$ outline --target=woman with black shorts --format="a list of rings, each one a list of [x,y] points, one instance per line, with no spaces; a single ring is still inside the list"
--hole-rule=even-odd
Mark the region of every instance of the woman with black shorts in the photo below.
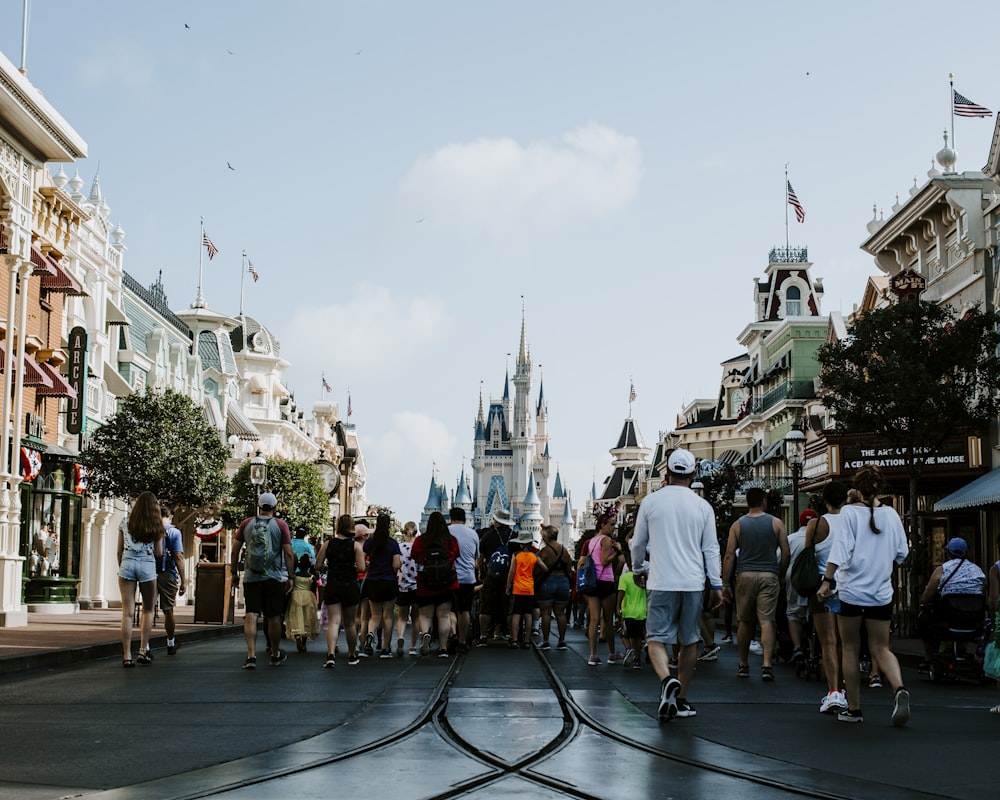
[[[327,632],[327,646],[328,654],[323,666],[328,669],[336,666],[336,648],[340,627],[344,626],[348,652],[348,665],[358,665],[356,614],[360,596],[357,574],[365,571],[365,558],[361,543],[354,540],[354,521],[350,514],[345,514],[338,517],[334,535],[324,542],[317,557],[317,568],[327,574],[323,597],[327,608],[328,623]]]
[[[401,551],[398,543],[390,535],[390,516],[381,513],[377,518],[374,534],[364,543],[363,550],[370,557],[366,582],[368,598],[371,608],[371,633],[381,626],[383,647],[380,651],[380,658],[387,659],[392,658],[391,639],[393,624],[393,610],[398,590],[397,577],[402,564]]]

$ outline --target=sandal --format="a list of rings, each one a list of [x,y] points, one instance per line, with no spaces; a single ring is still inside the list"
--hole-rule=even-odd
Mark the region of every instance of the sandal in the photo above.
[[[153,660],[153,655],[151,651],[147,650],[147,651],[140,653],[137,658],[137,663],[140,665],[151,665]]]
[[[124,659],[122,663],[123,668],[134,668],[135,664],[132,659]]]

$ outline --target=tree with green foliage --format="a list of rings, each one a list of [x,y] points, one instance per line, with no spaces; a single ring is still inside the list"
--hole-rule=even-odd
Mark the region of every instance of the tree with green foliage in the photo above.
[[[81,455],[81,460],[88,470],[88,491],[93,494],[124,499],[133,498],[144,491],[152,491],[160,501],[176,506],[195,508],[221,501],[229,488],[225,468],[228,452],[220,437],[219,431],[209,424],[201,408],[186,396],[168,389],[163,395],[152,391],[119,399],[117,411],[105,424],[93,432]]]
[[[916,299],[865,312],[851,327],[845,339],[822,346],[816,355],[820,363],[824,403],[833,413],[838,431],[871,433],[873,439],[895,449],[905,461],[909,482],[909,533],[915,545],[914,564],[917,579],[926,571],[926,552],[919,540],[917,525],[918,483],[927,458],[934,456],[947,439],[963,431],[979,431],[996,417],[1000,408],[1000,360],[997,353],[1000,336],[997,331],[998,315],[975,308],[959,316],[951,308]],[[918,593],[923,584],[912,583]]]
[[[294,531],[297,526],[306,525],[309,536],[319,538],[330,531],[329,505],[328,498],[319,470],[314,463],[275,458],[267,460],[267,474],[266,483],[262,490],[274,493],[278,502],[276,514],[286,520]],[[250,464],[248,459],[242,464],[232,480],[230,498],[222,510],[222,520],[227,528],[236,528],[243,519],[256,512],[257,490],[249,481]]]

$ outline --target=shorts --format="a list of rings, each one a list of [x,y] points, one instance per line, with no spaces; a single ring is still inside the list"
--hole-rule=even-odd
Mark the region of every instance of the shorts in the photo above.
[[[547,576],[544,581],[536,586],[535,596],[539,604],[565,604],[569,602],[570,596],[570,589],[569,578],[565,575],[559,574]]]
[[[357,606],[361,598],[360,588],[356,582],[330,582],[325,585],[323,598],[324,602],[327,606],[340,605],[345,608]]]
[[[505,579],[487,575],[485,576],[481,598],[481,613],[490,616],[494,622],[500,621],[506,614]]]
[[[460,584],[458,590],[455,594],[453,611],[454,610],[458,613],[469,613],[472,609],[475,592],[475,584]]]
[[[775,623],[779,589],[779,581],[777,573],[752,571],[737,573],[735,596],[737,620],[744,623]]]
[[[367,589],[367,596],[370,601],[378,603],[394,602],[398,594],[398,583],[394,580],[367,580],[365,582]]]
[[[438,592],[431,595],[417,596],[418,607],[423,608],[430,606],[436,607],[448,603],[453,603],[455,592],[452,590],[447,590],[442,592]]]
[[[262,581],[244,582],[243,587],[246,613],[261,613],[266,617],[277,617],[282,614],[285,602],[285,585],[281,582],[270,578]]]
[[[697,643],[701,637],[701,617],[703,589],[692,591],[660,591],[652,590],[648,591],[646,624],[647,640],[667,645],[677,643],[685,646]]]
[[[808,604],[804,602],[804,603],[786,606],[786,619],[798,621],[803,624],[805,624],[807,620]]]
[[[511,613],[521,615],[531,615],[536,607],[535,596],[533,595],[513,595],[511,605]]]
[[[157,576],[157,589],[159,597],[159,605],[161,610],[165,612],[174,608],[179,586],[179,576],[175,575],[171,570],[166,570]]]
[[[609,596],[617,594],[617,587],[614,581],[610,581],[598,580],[596,590],[593,594],[587,595],[590,597],[595,597],[599,600],[603,600]]]
[[[646,619],[623,618],[625,637],[632,639],[640,639],[644,636],[646,628]]]
[[[415,589],[404,591],[398,591],[395,601],[396,606],[413,606],[417,604],[416,592]]]
[[[840,617],[860,617],[864,619],[875,621],[891,621],[893,610],[893,606],[892,602],[882,606],[863,606],[855,605],[841,599]]]
[[[155,581],[157,577],[155,560],[152,556],[140,558],[131,558],[125,553],[119,567],[118,576],[124,579],[144,583],[151,581]]]

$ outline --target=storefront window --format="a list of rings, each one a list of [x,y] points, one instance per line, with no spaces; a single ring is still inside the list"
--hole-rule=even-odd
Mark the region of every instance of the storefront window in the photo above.
[[[25,557],[24,577],[27,581],[25,600],[29,602],[54,602],[74,600],[80,571],[80,555],[79,550],[82,497],[75,492],[74,466],[72,462],[57,461],[43,462],[42,470],[31,483],[22,485],[22,553]]]

